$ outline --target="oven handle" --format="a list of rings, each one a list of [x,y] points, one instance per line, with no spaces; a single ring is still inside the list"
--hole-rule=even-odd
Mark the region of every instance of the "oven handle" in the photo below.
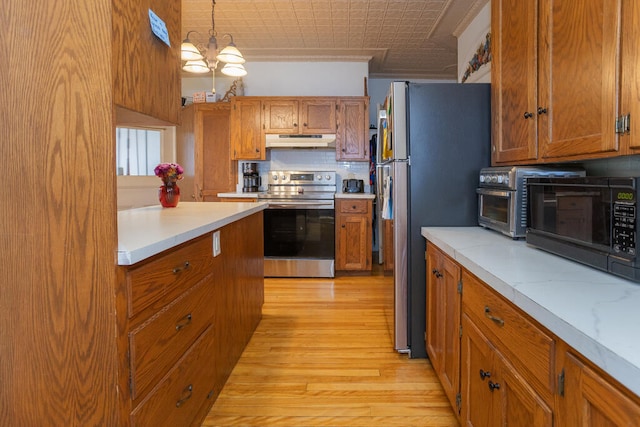
[[[334,203],[303,202],[293,202],[289,203],[285,202],[268,202],[268,208],[275,209],[273,208],[282,209],[295,209],[299,208],[316,209],[334,209]]]
[[[512,198],[513,191],[509,191],[493,189],[483,188],[479,188],[475,191],[480,195],[484,195],[502,197],[508,199]]]

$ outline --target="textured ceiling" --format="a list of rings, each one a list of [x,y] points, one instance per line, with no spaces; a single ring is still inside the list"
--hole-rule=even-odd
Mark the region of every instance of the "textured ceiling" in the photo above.
[[[215,28],[220,49],[228,43],[228,38],[221,38],[226,33],[232,34],[236,45],[248,61],[369,61],[369,76],[381,78],[442,78],[457,79],[457,37],[489,0],[233,0],[215,0]],[[195,30],[207,37],[212,25],[212,0],[182,0],[182,38],[190,30]]]

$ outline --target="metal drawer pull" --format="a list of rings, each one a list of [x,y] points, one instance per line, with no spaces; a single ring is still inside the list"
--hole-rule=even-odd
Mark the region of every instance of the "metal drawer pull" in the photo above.
[[[192,319],[192,315],[193,314],[189,313],[178,321],[175,328],[177,332],[178,331],[179,331],[190,324]]]
[[[437,277],[435,278],[439,278],[443,276],[442,275],[439,271],[440,270],[434,269],[433,268],[432,273]]]
[[[190,262],[188,261],[186,261],[182,267],[177,267],[173,269],[173,273],[176,274],[180,273],[180,272],[189,268],[190,266]]]
[[[490,315],[491,311],[490,308],[487,306],[484,307],[485,316],[494,322],[501,327],[504,326],[504,320],[500,318],[496,317],[491,314]]]
[[[488,386],[491,392],[493,392],[495,390],[500,389],[500,384],[498,383],[494,383],[491,381],[489,381]]]
[[[486,378],[491,377],[491,373],[489,371],[485,371],[481,369],[480,370],[480,374],[481,380],[484,380]]]
[[[190,384],[183,390],[182,395],[184,395],[185,396],[176,402],[176,407],[180,407],[188,400],[192,397],[192,394],[193,388],[192,384]]]

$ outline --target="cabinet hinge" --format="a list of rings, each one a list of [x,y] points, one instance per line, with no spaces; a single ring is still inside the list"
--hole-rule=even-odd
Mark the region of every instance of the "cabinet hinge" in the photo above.
[[[462,288],[463,286],[462,281],[461,279],[458,283],[457,288],[457,292],[460,294],[462,294]]]
[[[630,131],[630,114],[629,114],[618,117],[615,122],[615,130],[616,134],[622,134],[629,133]]]
[[[462,332],[463,328],[461,324],[459,327],[459,337],[462,338]]]
[[[455,398],[456,403],[456,407],[459,415],[461,411],[461,394],[459,393],[456,394],[456,400]]]
[[[563,368],[561,372],[558,376],[558,392],[559,396],[564,397],[565,377],[565,372]]]

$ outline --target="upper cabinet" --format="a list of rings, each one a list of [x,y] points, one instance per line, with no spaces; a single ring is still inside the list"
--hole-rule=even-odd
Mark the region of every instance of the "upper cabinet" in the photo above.
[[[336,134],[336,159],[343,161],[369,161],[369,119],[368,115],[369,97],[241,97],[231,98],[231,153],[234,160],[266,160],[265,134]]]
[[[336,103],[335,99],[329,98],[313,98],[309,99],[305,98],[298,99],[282,98],[266,98],[262,101],[263,115],[263,129],[266,134],[332,134],[336,132]]]
[[[620,81],[621,0],[614,1],[600,0],[570,4],[556,0],[541,0],[524,2],[509,0],[493,0],[492,5],[492,41],[493,45],[492,84],[493,135],[492,164],[542,163],[621,155],[616,127]]]
[[[233,97],[231,100],[231,155],[233,160],[262,160],[266,159],[264,134],[261,127],[261,102],[260,98],[240,97]]]
[[[341,98],[338,102],[338,111],[336,141],[336,159],[340,161],[369,161],[369,97],[354,97],[352,98]]]
[[[621,113],[623,117],[627,118],[627,126],[624,126],[624,133],[621,137],[621,144],[629,154],[640,154],[640,133],[636,123],[640,123],[640,45],[638,41],[640,37],[640,5],[637,0],[623,0],[622,42],[622,75],[621,98]],[[633,120],[634,126],[628,125]]]
[[[113,78],[114,102],[119,108],[117,120],[119,124],[145,122],[141,115],[157,119],[158,123],[171,124],[180,124],[181,100],[180,51],[181,11],[180,2],[161,0],[142,0],[138,1],[120,0],[113,0]],[[149,21],[149,11],[153,11],[165,24],[171,46],[167,45],[152,33]]]

